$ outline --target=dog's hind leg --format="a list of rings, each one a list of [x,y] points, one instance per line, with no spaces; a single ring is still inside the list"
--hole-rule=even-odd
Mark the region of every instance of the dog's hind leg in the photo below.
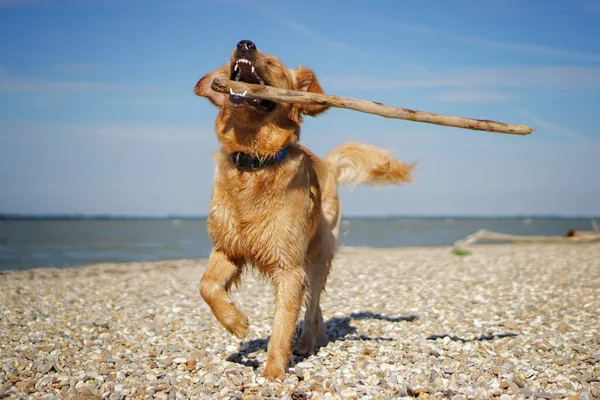
[[[294,345],[294,354],[301,356],[306,356],[314,353],[315,349],[324,345],[328,342],[320,306],[320,298],[327,276],[328,265],[313,265],[309,273],[308,282],[307,304],[302,331],[299,341]]]
[[[228,292],[232,285],[239,280],[243,266],[241,262],[234,262],[228,258],[225,253],[213,249],[208,262],[208,266],[201,280],[199,289],[202,297],[210,307],[217,320],[231,333],[239,338],[243,338],[247,335],[248,325],[247,317],[241,312],[235,306],[228,296]]]
[[[299,340],[294,347],[294,354],[304,356],[314,353],[315,349],[324,345],[328,342],[320,306],[320,298],[326,282],[330,269],[335,250],[336,242],[335,232],[331,232],[323,229],[320,234],[317,234],[309,247],[308,254],[307,287],[306,310],[302,332]]]
[[[268,346],[267,363],[262,375],[269,379],[283,379],[287,371],[288,361],[291,354],[291,344],[302,302],[304,293],[305,281],[305,274],[301,267],[286,269],[282,268],[273,273],[272,278],[274,286],[275,298],[275,313],[272,332]]]

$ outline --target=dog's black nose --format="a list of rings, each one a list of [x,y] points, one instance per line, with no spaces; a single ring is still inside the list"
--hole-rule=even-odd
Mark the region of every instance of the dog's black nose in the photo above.
[[[246,56],[250,54],[255,50],[256,50],[256,46],[252,41],[248,40],[241,40],[237,45],[237,50],[238,56]]]

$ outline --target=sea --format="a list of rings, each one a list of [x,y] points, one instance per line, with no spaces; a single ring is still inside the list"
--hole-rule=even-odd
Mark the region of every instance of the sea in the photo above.
[[[19,218],[15,219],[0,219],[0,271],[29,269],[39,267],[68,268],[100,263],[120,263],[207,258],[211,248],[211,242],[206,230],[206,220],[201,218],[128,219],[108,218]],[[340,240],[343,245],[383,248],[390,247],[434,246],[451,245],[455,242],[482,229],[503,233],[525,235],[563,235],[569,230],[592,230],[591,218],[510,217],[495,218],[489,217],[390,217],[386,218],[348,218],[343,220],[340,229]]]

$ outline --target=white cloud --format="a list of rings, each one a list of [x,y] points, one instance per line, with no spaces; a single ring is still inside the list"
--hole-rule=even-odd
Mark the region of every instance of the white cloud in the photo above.
[[[529,55],[545,56],[555,58],[562,60],[570,60],[600,62],[600,54],[546,45],[527,43],[517,43],[458,34],[453,32],[436,29],[421,25],[396,21],[392,24],[396,28],[414,33],[432,36],[447,40],[463,43],[483,48],[487,51],[494,49],[496,50]],[[600,9],[599,3],[592,1],[584,1],[583,4],[589,9]],[[380,19],[376,19],[378,23],[385,22],[389,24],[390,22]]]
[[[533,67],[498,67],[469,69],[448,75],[446,78],[461,86],[473,86],[504,87],[508,86],[521,87],[577,88],[594,87],[600,86],[600,68],[596,67],[562,66],[537,66]]]
[[[54,65],[52,69],[58,72],[64,73],[75,74],[94,74],[107,71],[109,68],[107,65],[103,64],[88,62],[72,62],[70,63],[66,63]]]
[[[464,103],[473,102],[501,102],[514,100],[519,98],[519,96],[502,92],[465,91],[453,91],[451,92],[443,92],[434,94],[432,98],[439,101],[448,102],[466,102]]]
[[[575,139],[579,141],[591,141],[582,134],[571,129],[565,128],[533,114],[526,110],[515,110],[519,113],[532,120],[538,128],[539,128],[558,133],[571,139]]]
[[[474,44],[488,49],[493,48],[506,51],[530,55],[548,56],[560,59],[569,59],[579,61],[587,61],[600,62],[600,54],[595,54],[577,50],[573,50],[567,49],[544,45],[521,43],[517,43],[494,40],[472,37],[462,37],[458,36],[459,40]]]
[[[336,89],[373,90],[391,90],[401,88],[453,88],[476,87],[512,87],[517,88],[528,87],[570,89],[600,87],[600,67],[558,66],[547,66],[526,67],[488,67],[464,69],[448,73],[443,73],[428,79],[399,80],[359,75],[345,75],[323,76],[322,79],[326,86]]]
[[[349,45],[340,41],[329,38],[317,33],[313,30],[295,21],[288,19],[277,19],[281,22],[286,26],[296,32],[302,35],[318,41],[327,46],[338,49],[348,52],[359,54],[364,54],[365,51],[354,46]]]
[[[576,0],[575,3],[578,7],[589,13],[598,14],[600,15],[600,1],[598,0]]]
[[[0,92],[54,92],[77,91],[112,91],[120,89],[119,85],[98,82],[84,81],[52,81],[41,79],[34,79],[29,81],[25,80],[6,80],[0,79]]]
[[[260,10],[265,15],[274,21],[284,26],[301,35],[317,41],[326,46],[347,52],[357,54],[366,54],[364,50],[335,39],[325,36],[315,31],[312,27],[308,27],[294,20],[292,20],[280,14],[271,7],[267,6],[264,2],[251,2],[247,1],[239,1],[240,4],[251,6],[253,10]],[[228,2],[233,2],[236,0],[228,0]]]
[[[43,0],[0,0],[0,8],[17,7],[34,5],[41,4]]]
[[[18,122],[0,121],[0,142],[29,141],[37,141],[43,137],[68,137],[82,139],[92,138],[122,140],[132,143],[181,143],[214,145],[216,149],[216,136],[212,128],[189,125],[176,125],[136,123],[105,124],[99,123],[78,124]]]
[[[4,68],[0,67],[0,93],[27,92],[81,92],[94,91],[117,92],[126,91],[145,92],[156,91],[167,87],[162,88],[158,86],[140,86],[115,83],[85,80],[64,80],[28,75],[14,73]]]
[[[585,135],[584,133],[571,129],[555,123],[547,119],[534,114],[526,110],[519,109],[514,111],[516,111],[532,121],[536,129],[540,133],[544,131],[555,133],[569,139],[570,144],[581,149],[583,153],[589,153],[597,155],[600,155],[600,141]],[[564,149],[565,145],[561,143],[562,148]],[[560,149],[557,153],[560,153]]]
[[[212,130],[195,126],[179,125],[126,124],[88,124],[86,125],[72,125],[67,128],[72,131],[85,135],[118,139],[123,139],[137,142],[156,143],[186,142],[193,143],[202,143],[213,140],[216,144],[216,137],[214,131]]]
[[[375,90],[390,90],[402,88],[444,87],[453,85],[452,81],[432,80],[405,80],[389,79],[365,75],[351,75],[340,74],[336,75],[322,75],[321,80],[326,88],[333,89]]]

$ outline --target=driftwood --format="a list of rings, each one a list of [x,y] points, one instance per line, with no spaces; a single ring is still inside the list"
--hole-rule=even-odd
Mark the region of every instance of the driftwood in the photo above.
[[[283,103],[317,104],[340,108],[344,108],[385,117],[433,124],[473,130],[520,135],[528,135],[534,130],[526,125],[513,125],[494,121],[474,119],[439,114],[389,106],[381,103],[352,98],[296,91],[257,84],[250,84],[226,79],[216,78],[212,83],[212,89],[218,92],[225,93],[232,91],[236,93],[245,93],[246,97]]]
[[[482,240],[525,243],[587,243],[600,241],[600,233],[591,231],[577,231],[576,235],[571,237],[563,236],[539,236],[517,235],[498,233],[485,230],[480,230],[474,234],[470,235],[463,239],[458,241],[454,244],[454,248],[458,249],[463,246],[470,245]]]

